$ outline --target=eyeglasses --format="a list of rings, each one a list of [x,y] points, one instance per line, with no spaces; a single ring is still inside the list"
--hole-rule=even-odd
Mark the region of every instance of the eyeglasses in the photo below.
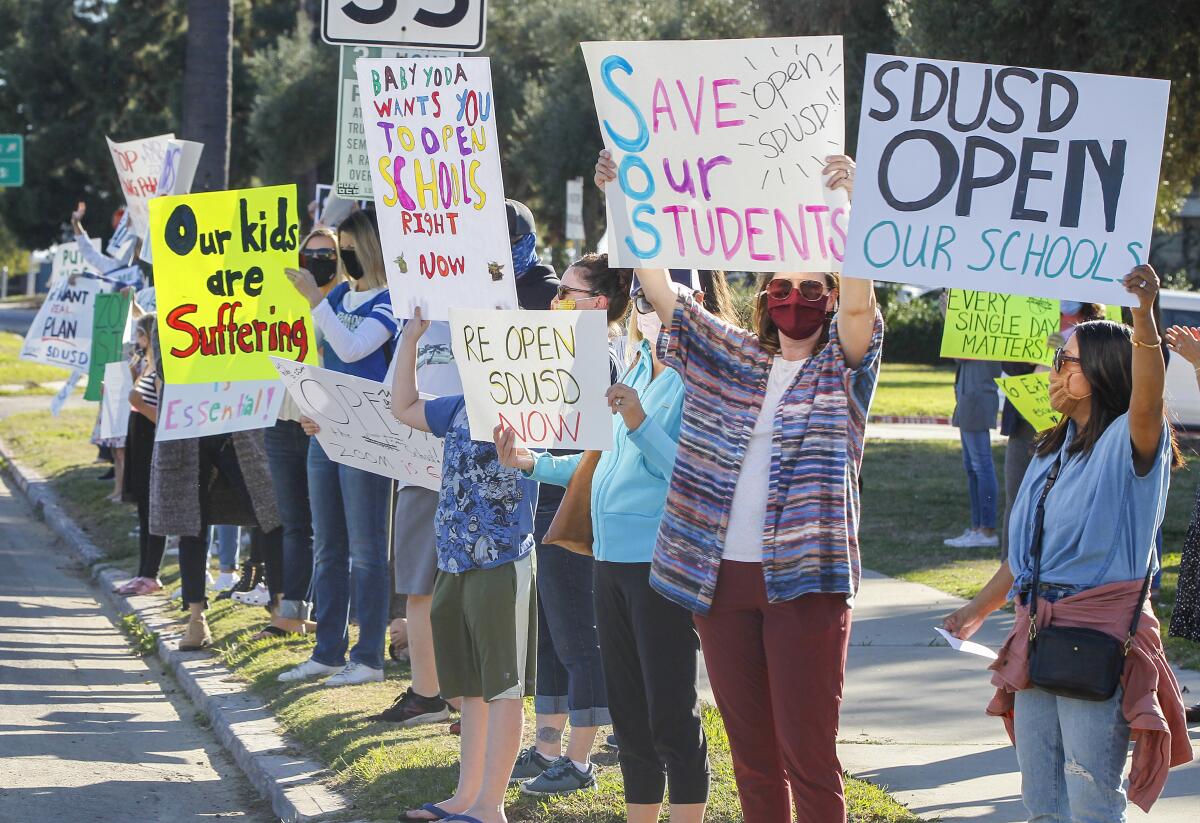
[[[787,299],[795,288],[799,289],[801,297],[806,300],[819,300],[828,293],[826,284],[815,280],[805,280],[796,286],[792,281],[784,279],[776,279],[769,282],[766,286],[764,292],[769,298],[777,300]]]
[[[1061,373],[1066,362],[1072,362],[1077,364],[1081,364],[1081,358],[1072,356],[1066,354],[1065,346],[1061,346],[1055,352],[1052,365],[1055,372]]]
[[[655,310],[652,304],[645,295],[643,290],[639,289],[632,296],[635,308],[638,313],[644,315],[653,313]]]
[[[588,297],[594,297],[599,296],[600,292],[584,289],[570,287],[560,284],[557,290],[556,296],[558,300],[565,300],[571,292],[584,295]],[[588,299],[586,297],[582,299]]]

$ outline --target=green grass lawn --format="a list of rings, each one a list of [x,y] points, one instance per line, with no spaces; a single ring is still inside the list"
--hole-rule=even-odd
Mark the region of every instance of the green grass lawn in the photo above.
[[[871,415],[892,416],[922,416],[951,417],[954,406],[954,370],[952,366],[934,366],[915,364],[892,363],[885,359],[881,366],[879,383],[871,408]]]
[[[10,332],[0,332],[0,385],[22,385],[35,387],[40,383],[66,380],[71,374],[67,369],[43,365],[19,359],[24,337]],[[31,393],[55,393],[47,390],[31,391]]]

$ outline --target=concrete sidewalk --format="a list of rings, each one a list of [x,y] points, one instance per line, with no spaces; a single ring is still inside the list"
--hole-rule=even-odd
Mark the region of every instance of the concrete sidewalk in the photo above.
[[[933,631],[943,616],[965,602],[928,587],[866,572],[856,605],[842,714],[839,751],[848,772],[883,786],[921,817],[1011,823],[1026,820],[1016,759],[1001,722],[983,712],[993,693],[986,659],[950,650]],[[1157,823],[1194,823],[1200,804],[1200,763],[1193,762],[1172,771],[1163,795],[1149,816],[1130,806],[1130,821],[1151,819]],[[997,612],[973,639],[997,649],[1011,626],[1012,616]],[[1200,672],[1176,671],[1189,703],[1200,700]],[[1193,727],[1190,738],[1200,756],[1200,727]]]

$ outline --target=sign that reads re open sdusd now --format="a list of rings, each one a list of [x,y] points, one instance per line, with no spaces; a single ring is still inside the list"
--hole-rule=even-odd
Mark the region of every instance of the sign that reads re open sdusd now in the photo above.
[[[1123,274],[1148,259],[1169,93],[1168,81],[875,55],[867,58],[858,147],[858,175],[844,271],[847,275],[926,285],[1130,305],[1132,299],[1120,285]]]

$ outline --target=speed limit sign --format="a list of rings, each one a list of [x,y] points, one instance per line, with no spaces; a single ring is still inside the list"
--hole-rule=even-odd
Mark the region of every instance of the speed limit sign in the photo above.
[[[485,46],[486,0],[323,0],[322,37],[326,43],[455,50],[467,52],[479,51]]]

